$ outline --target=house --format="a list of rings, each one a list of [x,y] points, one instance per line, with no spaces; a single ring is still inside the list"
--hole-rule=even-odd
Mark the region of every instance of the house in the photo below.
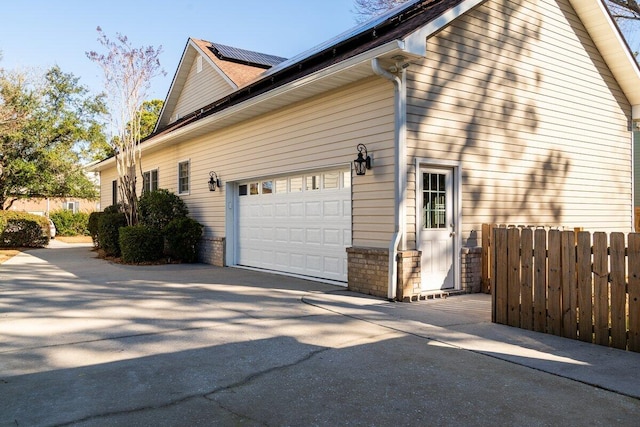
[[[50,212],[61,210],[69,210],[75,213],[81,212],[90,213],[99,210],[99,204],[97,200],[93,200],[81,198],[64,197],[50,198],[33,198],[17,199],[7,210],[27,212],[48,216]]]
[[[142,143],[142,184],[168,189],[182,196],[193,216],[204,225],[203,260],[217,265],[250,267],[342,283],[352,290],[393,299],[446,290],[479,290],[480,229],[483,223],[557,225],[607,231],[631,231],[633,224],[632,123],[640,118],[640,72],[602,0],[414,0],[288,60],[194,39],[188,41],[154,134]],[[93,167],[101,174],[101,206],[109,206],[117,196],[115,159],[107,159]],[[356,173],[354,159],[370,167]]]

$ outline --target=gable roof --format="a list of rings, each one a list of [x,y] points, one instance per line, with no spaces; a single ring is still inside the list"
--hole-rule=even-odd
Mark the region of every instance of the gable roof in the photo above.
[[[195,38],[189,38],[186,45],[180,62],[158,120],[156,130],[169,124],[171,115],[177,103],[193,63],[200,54],[228,84],[230,92],[239,88],[254,80],[267,69],[279,63],[283,62],[286,58],[236,48]]]
[[[258,74],[256,78],[224,97],[164,127],[160,126],[144,143],[144,150],[154,150],[169,143],[174,144],[248,119],[325,91],[374,75],[370,61],[375,58],[391,66],[399,55],[406,60],[423,57],[427,54],[426,39],[487,0],[411,0],[394,9],[307,51]],[[618,30],[602,0],[569,0],[587,29],[630,102],[640,107],[640,70]],[[173,83],[170,94],[174,91]]]

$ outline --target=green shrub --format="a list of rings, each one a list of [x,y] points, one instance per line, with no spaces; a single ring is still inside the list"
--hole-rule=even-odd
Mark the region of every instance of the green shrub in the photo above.
[[[173,258],[181,260],[185,262],[196,262],[198,258],[198,251],[200,240],[202,236],[203,226],[193,219],[186,217],[172,219],[164,229],[164,233],[167,244],[167,254]]]
[[[0,247],[44,247],[49,243],[50,235],[49,223],[47,217],[20,212],[6,211],[0,211]]]
[[[158,190],[144,193],[140,198],[138,203],[139,223],[159,230],[163,230],[173,218],[185,217],[188,213],[188,208],[181,198],[165,189]]]
[[[105,213],[119,213],[123,212],[123,208],[121,204],[120,203],[116,203],[118,204],[111,205],[107,207],[102,211]]]
[[[91,237],[95,248],[99,248],[100,247],[98,235],[99,225],[99,219],[103,212],[92,212],[89,216],[87,226],[88,233]]]
[[[128,263],[136,263],[154,261],[160,258],[163,252],[163,238],[160,232],[153,228],[142,225],[130,226],[119,228],[119,244],[122,256],[122,261]]]
[[[104,213],[99,217],[98,224],[98,239],[100,246],[104,251],[107,256],[119,256],[121,252],[119,245],[119,228],[126,226],[126,216],[122,213]]]
[[[58,210],[60,211],[55,211],[50,214],[50,218],[53,222],[59,235],[64,236],[70,236],[87,235],[89,234],[88,225],[89,214],[82,212],[73,213],[71,210]]]

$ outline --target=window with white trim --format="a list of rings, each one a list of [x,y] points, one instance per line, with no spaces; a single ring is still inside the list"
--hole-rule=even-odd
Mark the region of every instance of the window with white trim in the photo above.
[[[158,169],[154,169],[143,173],[143,194],[149,192],[158,190]]]
[[[190,191],[190,162],[189,160],[178,163],[178,194],[188,194]]]
[[[79,202],[75,201],[69,201],[63,203],[63,208],[64,210],[68,210],[75,214],[79,212]]]
[[[118,182],[117,180],[113,180],[112,183],[112,205],[116,205],[118,202]]]

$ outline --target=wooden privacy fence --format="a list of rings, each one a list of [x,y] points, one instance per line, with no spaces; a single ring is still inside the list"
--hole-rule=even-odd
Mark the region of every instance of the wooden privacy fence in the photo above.
[[[501,228],[491,225],[483,225],[483,285],[488,279],[492,293],[492,321],[498,323],[633,351],[640,352],[640,233],[630,233],[625,246],[625,233],[610,233],[608,242],[607,233],[601,232],[567,231],[511,227]],[[485,242],[485,228],[488,236]]]

